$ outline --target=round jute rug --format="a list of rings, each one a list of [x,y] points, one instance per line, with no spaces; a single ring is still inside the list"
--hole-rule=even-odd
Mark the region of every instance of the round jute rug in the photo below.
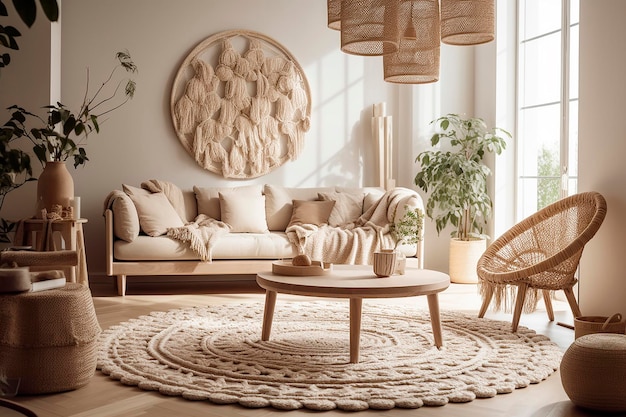
[[[449,402],[465,402],[509,392],[544,380],[558,368],[563,352],[546,337],[522,326],[512,334],[510,322],[483,319],[457,312],[441,312],[444,346],[441,350],[433,346],[432,331],[428,312],[401,306],[367,303],[363,302],[360,363],[349,364],[349,310],[347,302],[277,302],[271,337],[267,342],[260,341],[263,312],[263,304],[243,304],[188,308],[153,313],[114,326],[102,332],[98,356],[98,370],[125,384],[193,400],[204,400],[216,404],[237,404],[250,408],[269,407],[286,410],[304,408],[314,410],[351,410],[405,408],[445,405]]]

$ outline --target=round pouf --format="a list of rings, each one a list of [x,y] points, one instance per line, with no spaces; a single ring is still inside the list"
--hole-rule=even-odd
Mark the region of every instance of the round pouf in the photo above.
[[[592,410],[611,412],[626,412],[626,350],[626,335],[621,334],[597,333],[583,336],[575,340],[565,353],[561,361],[560,370],[563,388],[570,399],[575,405]]]
[[[27,292],[16,294],[0,294],[0,369],[9,378],[20,378],[18,394],[36,394],[58,392],[75,389],[87,384],[94,374],[96,369],[98,337],[101,331],[95,312],[91,293],[88,287],[80,284],[69,283],[62,288],[36,292]]]

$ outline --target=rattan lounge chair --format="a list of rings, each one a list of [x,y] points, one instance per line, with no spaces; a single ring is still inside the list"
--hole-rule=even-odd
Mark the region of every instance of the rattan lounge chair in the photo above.
[[[554,290],[563,290],[575,317],[582,316],[572,287],[577,283],[576,272],[585,245],[595,234],[605,218],[607,206],[604,197],[596,192],[584,192],[560,200],[542,209],[514,226],[494,241],[487,249],[478,261],[477,272],[483,302],[478,317],[482,318],[495,295],[494,306],[497,311],[502,308],[510,312],[511,302],[515,297],[515,303],[512,321],[512,331],[516,333],[522,311],[529,312],[535,310],[541,292],[550,321],[554,320],[551,297]]]

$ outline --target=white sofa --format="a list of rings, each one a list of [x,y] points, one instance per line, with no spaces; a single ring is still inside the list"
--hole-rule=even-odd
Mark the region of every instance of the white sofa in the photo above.
[[[395,243],[390,226],[404,215],[407,209],[423,208],[422,198],[415,191],[405,188],[395,188],[386,192],[377,187],[351,188],[335,187],[291,188],[268,184],[227,188],[193,186],[193,190],[182,190],[172,183],[151,179],[137,187],[124,185],[121,190],[111,190],[105,201],[106,253],[107,275],[117,277],[118,295],[126,294],[126,276],[196,275],[245,275],[271,269],[271,262],[305,253],[315,260],[336,263],[371,264],[371,254],[376,250],[392,247]],[[401,245],[400,249],[407,257],[410,264],[423,267],[423,240],[416,245]]]

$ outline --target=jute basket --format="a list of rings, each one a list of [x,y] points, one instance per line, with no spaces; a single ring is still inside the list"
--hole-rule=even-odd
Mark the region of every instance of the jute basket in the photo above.
[[[626,321],[622,320],[622,316],[619,312],[609,317],[603,316],[580,316],[575,318],[575,339],[585,335],[595,333],[611,333],[626,334]]]
[[[572,402],[578,406],[587,409],[613,413],[622,413],[626,411],[626,397],[624,393],[626,389],[626,334],[604,334],[598,333],[583,336],[575,340],[563,355],[560,366],[561,379],[564,390]]]
[[[78,388],[88,383],[95,373],[97,362],[98,340],[101,329],[98,322],[89,287],[75,283],[68,283],[65,287],[46,291],[4,295],[0,295],[0,368],[9,378],[21,378],[18,395],[40,394],[65,391]],[[8,316],[10,320],[1,320]]]

